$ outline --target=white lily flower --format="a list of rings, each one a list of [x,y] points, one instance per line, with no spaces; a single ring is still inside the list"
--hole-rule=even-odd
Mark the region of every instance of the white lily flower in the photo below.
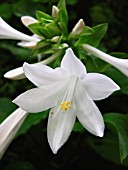
[[[27,116],[28,114],[27,112],[22,110],[23,109],[18,108],[0,124],[0,160],[11,142],[14,138],[17,132],[21,126],[23,122]]]
[[[29,48],[29,45],[32,46],[34,42],[35,44],[39,41],[41,40],[39,38],[34,36],[30,36],[20,32],[13,28],[9,25],[0,17],[0,39],[8,39],[21,40],[27,43],[29,43],[28,46]]]
[[[62,60],[60,68],[53,69],[45,65],[33,65],[25,63],[23,67],[26,77],[38,87],[27,91],[16,98],[13,102],[15,103],[24,110],[28,112],[38,112],[46,110],[52,108],[49,114],[48,123],[48,127],[47,131],[48,141],[53,153],[57,153],[58,149],[66,142],[73,128],[75,122],[76,116],[84,127],[91,133],[97,136],[102,137],[104,132],[104,122],[101,114],[98,108],[92,100],[99,100],[103,99],[107,97],[115,91],[120,89],[118,85],[111,80],[111,79],[104,75],[96,73],[87,73],[85,67],[79,59],[74,55],[73,51],[69,48],[66,53]]]
[[[31,41],[35,41],[38,40],[34,37],[29,36],[18,31],[13,28],[9,25],[0,17],[0,39],[13,39],[18,40]]]
[[[94,47],[91,46],[87,44],[83,44],[85,45],[82,45],[83,49],[91,54],[92,54],[97,57],[107,62],[112,65],[119,70],[124,74],[127,76],[128,76],[128,59],[122,59],[114,57],[103,52],[99,50]]]

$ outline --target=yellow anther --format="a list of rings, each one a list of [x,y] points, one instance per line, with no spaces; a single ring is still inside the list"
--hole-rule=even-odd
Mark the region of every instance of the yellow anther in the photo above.
[[[72,108],[71,102],[69,101],[67,102],[62,102],[60,105],[60,110],[68,111],[67,110],[67,109]]]

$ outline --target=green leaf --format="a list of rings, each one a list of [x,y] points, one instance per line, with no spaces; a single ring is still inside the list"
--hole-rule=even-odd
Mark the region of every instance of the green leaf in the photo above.
[[[94,33],[90,35],[87,36],[87,35],[80,37],[78,41],[76,42],[76,46],[79,45],[86,43],[91,45],[95,47],[97,47],[102,39],[106,33],[108,28],[108,24],[106,23],[98,25],[94,27],[91,28],[94,30]]]
[[[58,7],[59,11],[56,19],[58,22],[58,23],[60,26],[64,35],[67,36],[68,34],[68,27],[67,29],[68,25],[68,14],[66,8],[65,0],[61,0],[60,2],[59,0]]]
[[[37,11],[36,14],[37,19],[40,21],[42,21],[42,18],[47,21],[49,22],[53,21],[53,18],[49,15],[43,12],[39,11]]]
[[[51,22],[53,23],[46,24],[45,28],[46,28],[47,33],[48,32],[50,38],[54,37],[55,36],[60,36],[61,35],[61,31],[59,25],[55,22]]]
[[[50,39],[54,37],[55,36],[61,35],[61,31],[59,25],[57,23],[53,21],[54,22],[48,23],[34,23],[29,25],[28,27],[33,33],[38,35],[47,39]]]
[[[106,127],[105,133],[103,138],[90,137],[88,138],[88,142],[94,150],[95,150],[101,155],[107,159],[114,162],[119,164],[123,164],[128,166],[128,114],[124,115],[125,114],[115,113],[109,113],[104,115],[104,119]]]
[[[62,9],[66,10],[66,5],[65,0],[60,0],[57,6],[59,10]]]
[[[16,136],[16,137],[22,134],[23,134],[34,125],[36,125],[41,122],[41,121],[47,117],[48,113],[48,111],[43,111],[45,112],[35,113],[30,113],[27,117],[23,123]]]
[[[111,114],[105,114],[104,117],[105,122],[112,125],[115,129],[117,132],[119,143],[119,149],[121,162],[123,162],[123,161],[128,155],[128,114],[126,115],[114,113],[109,113]]]
[[[126,58],[127,60],[128,56],[128,53],[118,52],[113,52],[109,53],[111,56],[114,56],[118,58]]]
[[[42,25],[41,27],[40,23],[35,23],[28,25],[28,27],[33,33],[38,35],[42,37],[44,36],[43,30],[42,29]],[[46,34],[46,33],[45,32],[45,34]]]
[[[85,25],[84,30],[78,35],[82,37],[83,36],[87,36],[95,33],[95,31],[90,27],[86,26]]]

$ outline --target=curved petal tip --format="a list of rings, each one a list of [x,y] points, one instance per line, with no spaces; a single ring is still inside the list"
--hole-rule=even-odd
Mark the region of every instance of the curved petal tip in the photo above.
[[[23,16],[22,18],[21,16],[21,21],[26,27],[31,24],[38,22],[35,18],[28,16]]]
[[[98,138],[99,137],[103,137],[104,136],[104,132],[101,131],[97,133]]]

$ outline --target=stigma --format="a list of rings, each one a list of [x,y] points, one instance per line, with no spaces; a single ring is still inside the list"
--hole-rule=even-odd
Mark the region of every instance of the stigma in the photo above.
[[[67,111],[67,109],[72,108],[71,102],[69,101],[65,102],[67,101],[63,102],[60,104],[60,105],[59,109],[62,110]]]

